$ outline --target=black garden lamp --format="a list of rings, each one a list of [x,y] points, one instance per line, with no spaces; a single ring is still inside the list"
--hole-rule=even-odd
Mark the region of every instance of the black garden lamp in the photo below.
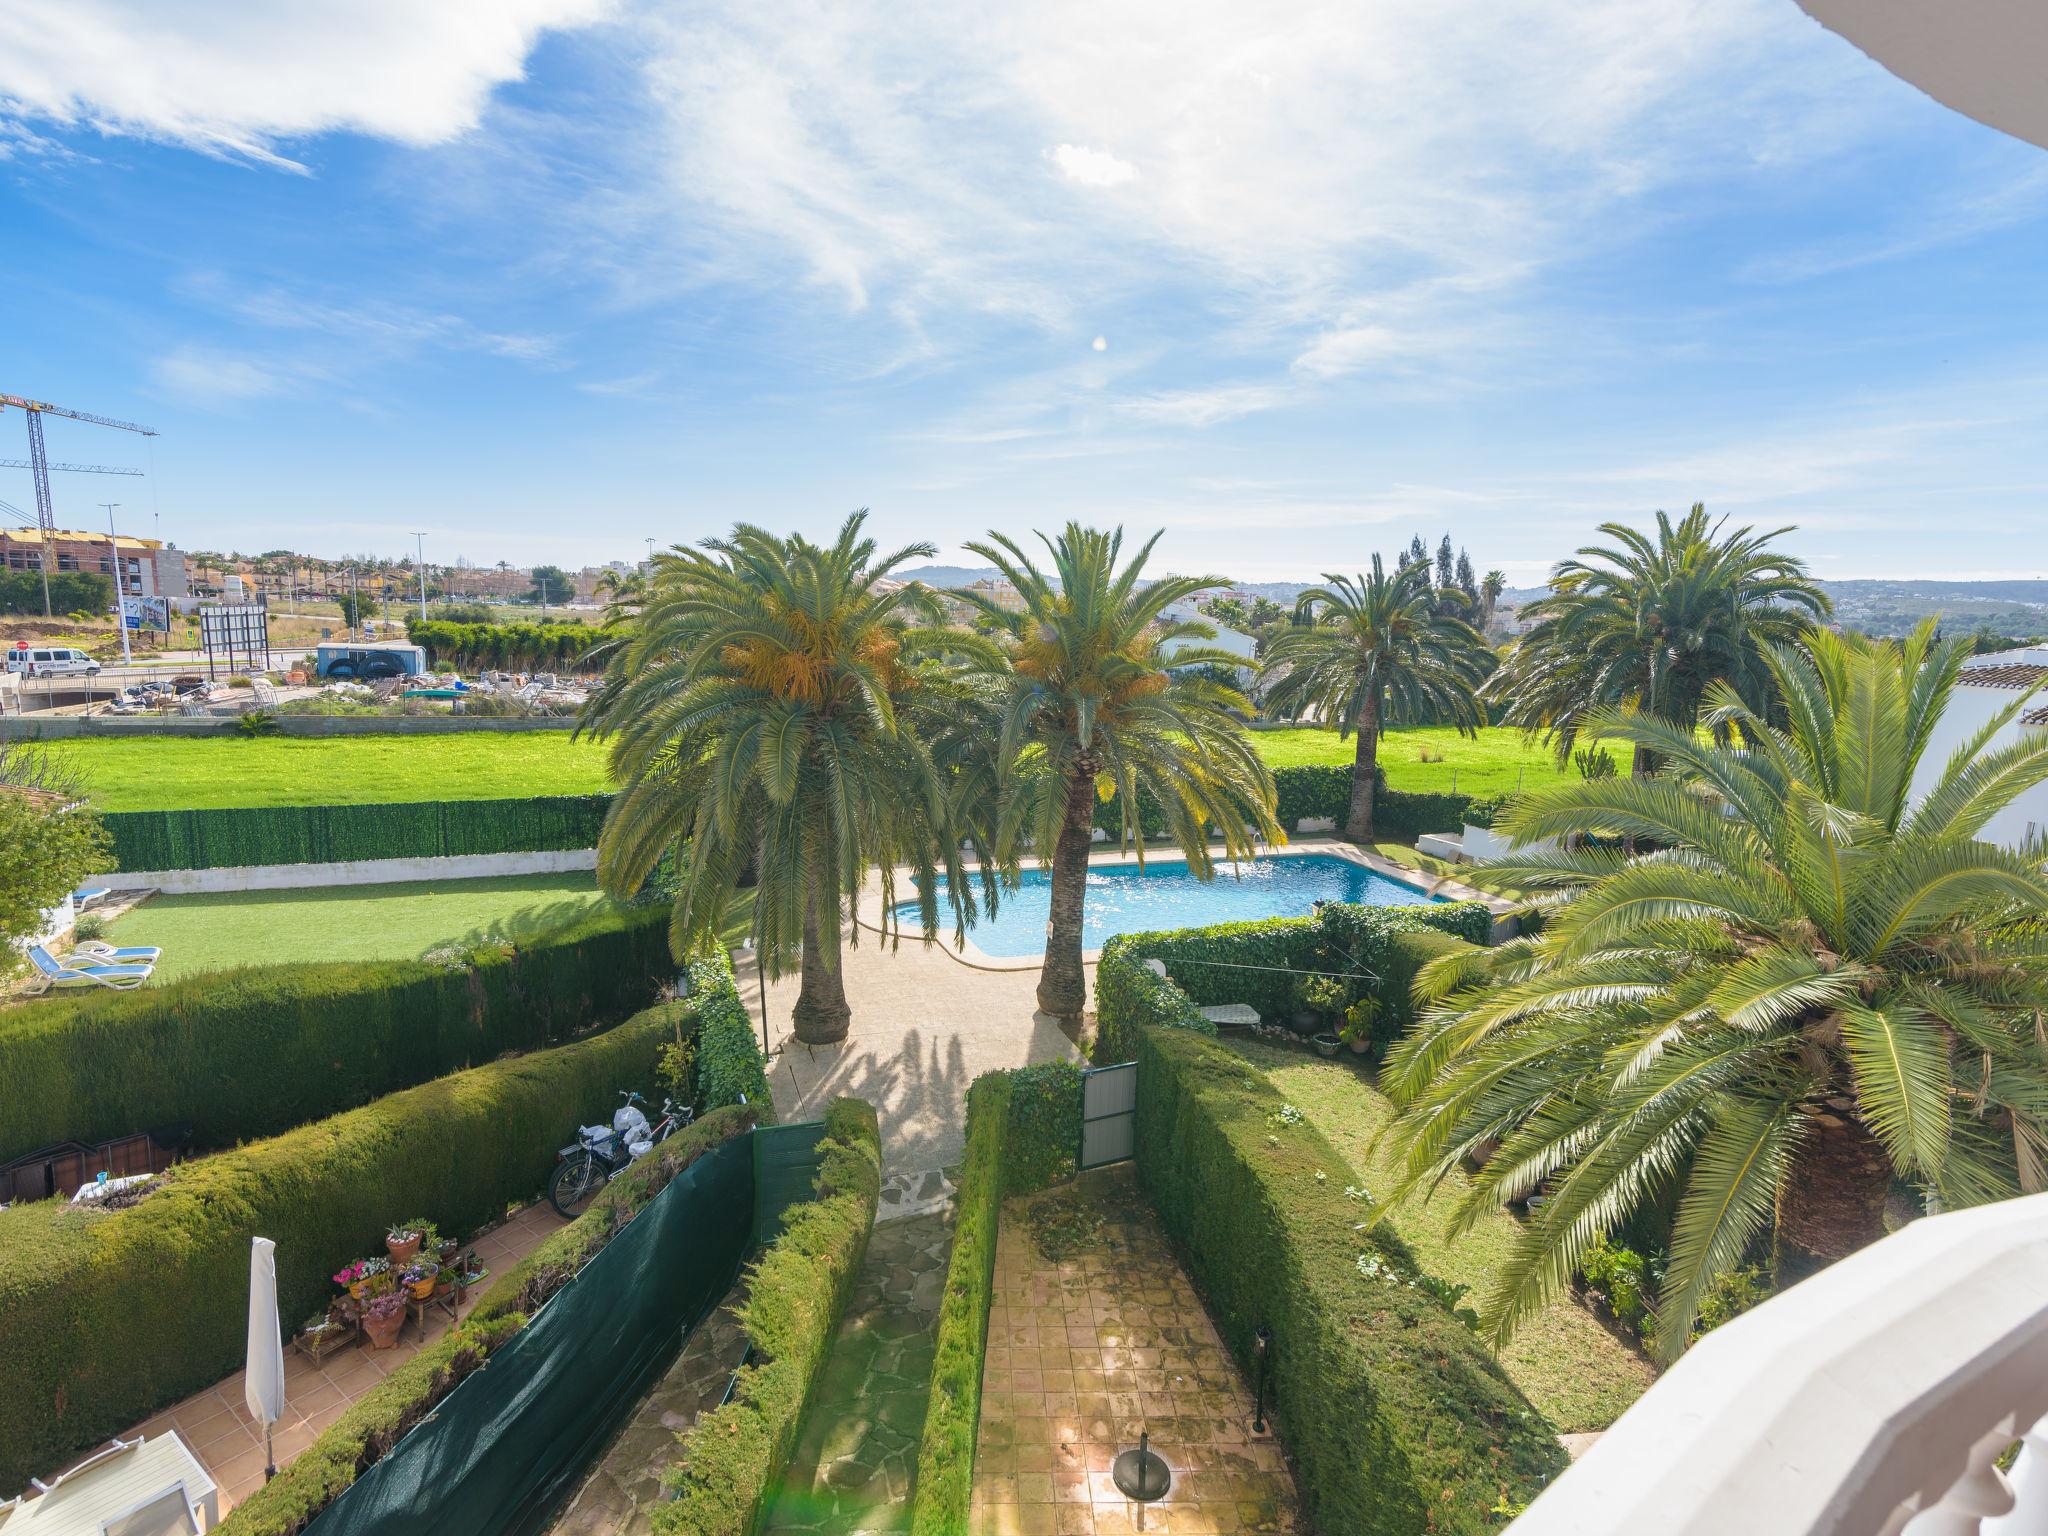
[[[1254,1350],[1256,1366],[1256,1392],[1255,1415],[1252,1427],[1255,1433],[1263,1434],[1267,1431],[1264,1410],[1272,1350],[1273,1336],[1269,1328],[1262,1325],[1255,1331]]]

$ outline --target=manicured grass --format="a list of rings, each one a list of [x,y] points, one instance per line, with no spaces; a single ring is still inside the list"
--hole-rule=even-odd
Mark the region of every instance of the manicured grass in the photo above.
[[[1388,732],[1378,742],[1378,756],[1390,788],[1407,792],[1456,792],[1487,798],[1542,784],[1561,777],[1553,753],[1539,742],[1527,742],[1518,730],[1495,727],[1482,729],[1476,739],[1463,737],[1451,728],[1414,728]],[[1253,740],[1271,768],[1354,762],[1356,737],[1340,738],[1334,730],[1294,729],[1254,732]],[[1423,762],[1424,753],[1441,760]]]
[[[1651,1366],[1582,1306],[1565,1299],[1527,1323],[1499,1358],[1514,1382],[1563,1433],[1606,1429],[1654,1380]],[[1392,1117],[1393,1107],[1362,1072],[1344,1060],[1326,1061],[1303,1051],[1256,1040],[1230,1042],[1343,1153],[1374,1200],[1386,1199],[1398,1182],[1398,1165],[1390,1148],[1373,1142]],[[1418,1197],[1396,1208],[1387,1219],[1428,1271],[1445,1280],[1470,1286],[1475,1303],[1492,1273],[1505,1261],[1517,1225],[1508,1212],[1490,1212],[1469,1231],[1453,1239],[1447,1233],[1451,1212],[1466,1183],[1454,1177],[1426,1205]]]
[[[497,937],[512,939],[567,923],[607,901],[587,872],[351,887],[155,897],[110,925],[106,941],[119,945],[155,945],[165,950],[154,977],[165,980],[247,964],[417,958],[436,947]]]
[[[565,731],[408,736],[213,738],[136,737],[50,742],[51,754],[80,768],[95,804],[107,811],[258,806],[355,804],[598,793],[611,789],[603,746]],[[1462,793],[1488,798],[1559,776],[1550,752],[1512,730],[1492,728],[1469,740],[1448,729],[1422,728],[1391,732],[1380,741],[1380,757],[1392,789]],[[1327,729],[1254,732],[1256,747],[1272,767],[1351,763],[1355,744]],[[1422,761],[1425,751],[1441,761]]]
[[[604,747],[564,730],[407,736],[211,738],[139,737],[71,740],[48,744],[54,758],[78,766],[94,804],[106,811],[264,806],[358,804],[585,794],[611,790]]]

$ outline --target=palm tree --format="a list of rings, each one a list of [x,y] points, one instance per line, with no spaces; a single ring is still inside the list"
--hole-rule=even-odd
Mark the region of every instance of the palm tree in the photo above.
[[[2019,697],[1965,740],[1937,773],[1924,759],[1968,646],[1933,640],[1931,623],[1902,643],[1848,640],[1820,631],[1763,655],[1791,723],[1774,727],[1726,682],[1711,683],[1701,725],[1735,732],[1739,745],[1639,712],[1596,712],[1588,726],[1651,751],[1666,767],[1654,776],[1563,782],[1522,795],[1499,822],[1520,850],[1477,873],[1481,883],[1552,893],[1541,936],[1430,966],[1417,986],[1431,1005],[1382,1078],[1403,1108],[1395,1127],[1412,1186],[1430,1183],[1496,1141],[1457,1218],[1544,1192],[1485,1306],[1500,1337],[1564,1287],[1591,1242],[1641,1210],[1675,1209],[1657,1331],[1667,1354],[1683,1349],[1704,1289],[1772,1229],[1777,1280],[1790,1283],[1882,1236],[1887,1195],[1896,1176],[1955,1206],[2043,1187],[2048,1060],[2038,1032],[2048,991],[2048,891],[2040,847],[2004,850],[1977,836],[1996,812],[2048,776],[2048,737],[1989,745],[2026,702]],[[1614,839],[1656,848],[1630,855]]]
[[[615,895],[637,892],[667,854],[678,868],[670,942],[678,956],[719,939],[733,894],[751,873],[759,961],[772,978],[800,963],[802,982],[793,1017],[797,1039],[819,1044],[844,1038],[850,1016],[840,965],[842,931],[868,873],[879,868],[885,906],[893,901],[895,868],[907,865],[924,895],[928,930],[936,921],[935,883],[942,874],[959,929],[974,914],[973,880],[961,865],[958,846],[976,811],[949,763],[935,755],[922,730],[930,717],[954,718],[950,681],[937,664],[919,659],[941,630],[916,627],[888,573],[907,559],[932,555],[933,545],[914,544],[881,559],[861,533],[865,512],[852,515],[829,547],[743,525],[697,552],[680,546],[655,558],[643,607],[586,707],[580,728],[612,739],[609,763],[620,787],[600,838],[599,879]],[[985,898],[993,901],[993,874],[982,879]]]
[[[1357,733],[1352,789],[1344,830],[1348,838],[1366,842],[1372,837],[1379,735],[1388,725],[1446,722],[1473,736],[1485,718],[1476,694],[1494,660],[1478,634],[1431,585],[1428,564],[1408,561],[1389,575],[1375,554],[1370,574],[1351,578],[1325,574],[1328,585],[1303,591],[1297,602],[1296,627],[1280,634],[1266,656],[1267,709],[1288,719],[1309,716],[1336,723],[1341,736]]]
[[[1052,572],[1041,572],[1017,544],[999,532],[966,547],[993,565],[1018,595],[1012,610],[989,590],[959,589],[951,595],[977,610],[993,642],[975,654],[972,671],[1002,687],[1005,694],[994,756],[1005,794],[993,852],[1013,866],[1023,837],[1051,853],[1051,914],[1037,1003],[1047,1015],[1076,1019],[1085,1007],[1082,934],[1088,856],[1098,798],[1119,795],[1126,841],[1136,832],[1140,801],[1156,806],[1194,873],[1205,879],[1214,872],[1207,829],[1217,827],[1228,857],[1250,856],[1258,838],[1278,838],[1272,777],[1241,722],[1251,707],[1241,692],[1203,669],[1241,666],[1240,657],[1196,643],[1216,635],[1209,623],[1167,620],[1166,611],[1223,582],[1218,576],[1166,577],[1145,586],[1141,577],[1157,533],[1119,570],[1122,529],[1106,533],[1070,523],[1056,541],[1040,535],[1052,558]]]
[[[1496,568],[1488,571],[1481,581],[1479,590],[1480,610],[1476,627],[1483,634],[1490,628],[1500,596],[1506,589],[1507,581],[1504,573]]]
[[[1659,510],[1654,538],[1615,522],[1599,529],[1616,547],[1586,546],[1552,570],[1549,594],[1521,611],[1530,626],[1488,691],[1508,701],[1505,722],[1548,739],[1562,763],[1568,761],[1587,719],[1598,710],[1630,704],[1668,721],[1690,723],[1712,682],[1727,682],[1753,709],[1765,708],[1769,685],[1764,653],[1771,645],[1796,644],[1809,625],[1831,612],[1830,602],[1799,560],[1767,548],[1790,528],[1722,531],[1725,521],[1710,523],[1702,503],[1677,522]],[[1636,772],[1652,767],[1646,748],[1637,748]]]

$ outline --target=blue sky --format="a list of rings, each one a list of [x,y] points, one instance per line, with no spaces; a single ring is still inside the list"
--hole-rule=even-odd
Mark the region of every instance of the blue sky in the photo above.
[[[1702,500],[1740,520],[1800,525],[1792,544],[1821,575],[2039,575],[2048,482],[2048,155],[1954,115],[1882,71],[1784,0],[1364,3],[1293,7],[1053,0],[1003,11],[889,0],[811,6],[582,0],[309,1],[260,17],[224,0],[73,0],[60,11],[0,13],[0,388],[156,426],[154,441],[53,421],[53,457],[151,466],[148,481],[59,477],[60,520],[97,524],[99,499],[188,546],[401,554],[423,529],[430,560],[600,562],[749,520],[819,532],[866,504],[883,539],[939,542],[1081,519],[1167,529],[1162,564],[1251,580],[1307,578],[1442,530],[1524,583],[1606,520]],[[0,457],[26,452],[20,416],[0,414]],[[30,505],[26,472],[0,469],[0,498]]]

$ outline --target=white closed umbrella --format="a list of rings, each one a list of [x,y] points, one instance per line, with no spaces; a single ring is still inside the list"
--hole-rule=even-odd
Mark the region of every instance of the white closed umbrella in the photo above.
[[[267,1479],[276,1472],[271,1450],[272,1429],[285,1409],[282,1341],[277,1298],[274,1241],[260,1236],[252,1239],[248,1312],[245,1381],[245,1401],[254,1418],[264,1426]]]

